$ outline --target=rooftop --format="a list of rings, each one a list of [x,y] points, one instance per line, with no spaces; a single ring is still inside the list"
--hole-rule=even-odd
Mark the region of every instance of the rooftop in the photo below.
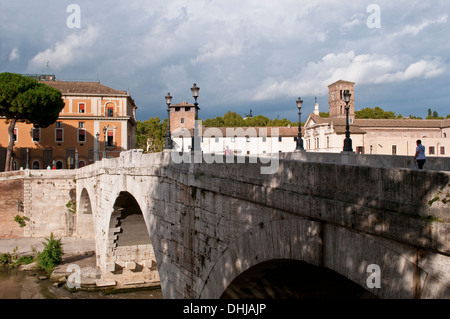
[[[122,91],[111,88],[104,85],[99,82],[84,82],[62,81],[40,81],[40,83],[46,84],[59,90],[63,94],[89,94],[112,95],[120,95],[124,96],[128,95],[128,91]]]

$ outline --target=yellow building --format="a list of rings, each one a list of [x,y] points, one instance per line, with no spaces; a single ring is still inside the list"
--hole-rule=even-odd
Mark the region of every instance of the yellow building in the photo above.
[[[27,168],[34,169],[44,169],[49,167],[59,169],[70,169],[87,165],[105,157],[118,157],[121,151],[135,148],[136,111],[137,107],[128,92],[116,90],[96,82],[82,82],[56,81],[54,76],[41,77],[40,82],[46,84],[59,90],[65,103],[64,107],[55,123],[46,128],[35,127],[31,124],[17,123],[14,132],[15,141],[13,153],[13,169]],[[5,121],[0,118],[0,159],[0,171],[4,171],[6,155],[6,149],[9,143],[8,126]]]

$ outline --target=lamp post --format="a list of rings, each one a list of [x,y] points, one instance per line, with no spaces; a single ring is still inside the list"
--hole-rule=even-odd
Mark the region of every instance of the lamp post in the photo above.
[[[27,157],[26,162],[26,169],[29,169],[29,148],[26,148]]]
[[[298,134],[297,141],[297,145],[296,150],[300,151],[303,150],[304,150],[303,145],[302,135],[301,128],[301,110],[303,103],[303,102],[300,97],[299,97],[297,101],[296,100],[298,111],[299,111],[298,116],[299,114]]]
[[[100,136],[100,134],[98,131],[95,136],[96,136],[97,149],[96,156],[96,161],[100,160],[100,138],[99,140]]]
[[[199,146],[199,147],[201,151],[200,143],[198,143],[198,109],[199,111],[197,100],[199,93],[200,88],[194,83],[192,88],[191,89],[192,94],[195,100],[194,107],[195,105],[195,114],[194,131],[194,135],[192,140],[191,151],[197,151],[195,146]]]
[[[170,106],[172,99],[172,97],[169,92],[165,98],[168,109],[167,108],[168,115],[168,121],[167,128],[165,136],[165,149],[172,149],[172,144],[170,128]]]
[[[106,134],[108,126],[109,125],[107,125],[103,127],[104,139],[104,143],[103,158],[107,158],[106,147]]]
[[[353,152],[352,145],[352,141],[350,137],[349,122],[349,104],[351,96],[350,91],[345,89],[344,94],[344,100],[346,104],[345,108],[346,112],[346,129],[345,136],[343,152]]]

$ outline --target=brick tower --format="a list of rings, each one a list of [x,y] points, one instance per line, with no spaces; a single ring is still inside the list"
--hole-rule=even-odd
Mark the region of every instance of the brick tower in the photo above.
[[[329,118],[345,118],[346,116],[345,108],[346,104],[344,100],[344,91],[349,90],[351,94],[351,98],[349,104],[349,119],[353,120],[355,116],[355,107],[354,82],[340,80],[328,86],[329,90]]]

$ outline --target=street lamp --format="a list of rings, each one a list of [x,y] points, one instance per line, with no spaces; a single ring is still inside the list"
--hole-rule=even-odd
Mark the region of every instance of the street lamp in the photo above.
[[[194,83],[192,88],[191,89],[192,94],[195,100],[194,107],[195,105],[195,113],[194,132],[194,136],[192,140],[191,152],[192,151],[194,151],[196,146],[200,146],[200,143],[198,143],[198,109],[199,111],[197,100],[199,93],[200,88]],[[201,151],[201,146],[200,149]]]
[[[106,135],[107,129],[109,126],[107,125],[103,127],[104,139],[104,145],[103,158],[107,158],[106,147]]]
[[[299,111],[298,116],[299,114],[298,134],[297,141],[297,145],[296,150],[304,150],[303,145],[302,135],[301,130],[301,107],[302,109],[303,102],[300,97],[299,97],[297,101],[296,100],[298,111]]]
[[[172,97],[169,92],[165,98],[168,109],[167,108],[168,115],[168,121],[167,128],[165,136],[165,149],[172,149],[172,144],[170,128],[170,106],[172,99]]]
[[[27,157],[26,162],[26,169],[29,169],[29,148],[26,148]]]
[[[96,142],[98,146],[97,148],[96,157],[96,161],[100,160],[100,154],[99,156],[100,152],[100,134],[98,131],[95,136],[96,136]]]
[[[346,129],[345,136],[343,152],[353,152],[352,145],[352,141],[350,137],[349,122],[349,104],[351,96],[350,91],[345,89],[344,94],[344,100],[346,104],[345,108],[346,112]]]

